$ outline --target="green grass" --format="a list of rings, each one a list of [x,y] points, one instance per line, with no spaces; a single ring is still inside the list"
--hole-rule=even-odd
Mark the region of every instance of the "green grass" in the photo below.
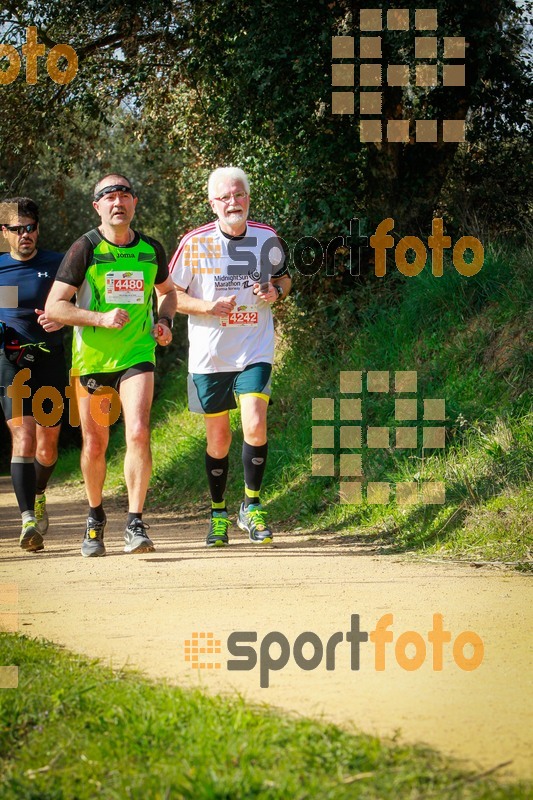
[[[427,798],[530,798],[530,784],[503,784],[462,771],[432,750],[381,742],[376,737],[343,731],[332,725],[286,716],[244,703],[241,698],[224,699],[148,681],[131,672],[114,672],[98,663],[64,652],[55,646],[21,636],[0,634],[0,663],[19,665],[19,689],[0,690],[0,795],[3,800],[126,800],[177,800],[183,798],[233,800],[259,798],[284,800],[362,798],[381,800],[420,800]]]
[[[284,309],[283,336],[274,382],[274,403],[269,412],[269,455],[263,495],[275,524],[312,532],[335,530],[383,544],[383,551],[416,551],[435,556],[504,562],[521,569],[530,569],[533,535],[523,519],[532,498],[524,489],[532,479],[531,379],[533,363],[530,333],[533,326],[530,252],[488,251],[483,269],[473,278],[462,277],[449,265],[441,279],[434,278],[428,268],[416,278],[406,278],[395,272],[382,279],[354,285],[353,290],[316,308],[311,316],[291,298]],[[390,482],[435,480],[446,482],[446,502],[442,505],[343,505],[339,503],[339,477],[325,478],[311,476],[312,397],[339,397],[339,370],[411,370],[418,372],[418,397],[446,399],[446,450],[422,450],[420,437],[417,450],[362,450],[365,480]],[[173,363],[167,354],[154,411],[154,471],[149,501],[153,508],[208,507],[208,496],[203,467],[205,445],[202,420],[186,411],[186,365]],[[363,390],[364,425],[395,426],[394,394],[370,394]],[[242,493],[241,436],[237,411],[231,416],[234,433],[227,498],[231,509],[237,508]],[[113,432],[108,486],[121,491],[122,432]],[[77,476],[72,462],[66,459],[61,473]],[[338,448],[340,420],[332,423]],[[422,403],[420,399],[418,425],[422,425]]]

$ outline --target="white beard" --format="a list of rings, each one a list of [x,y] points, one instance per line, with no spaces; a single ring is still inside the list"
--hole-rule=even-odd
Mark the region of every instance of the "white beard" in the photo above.
[[[243,211],[239,209],[240,210],[232,213],[226,212],[223,216],[225,223],[231,226],[237,224],[244,222],[247,218],[247,214]]]

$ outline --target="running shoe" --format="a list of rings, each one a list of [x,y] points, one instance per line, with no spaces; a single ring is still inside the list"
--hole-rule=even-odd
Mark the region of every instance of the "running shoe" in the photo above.
[[[106,523],[106,518],[102,521],[98,521],[92,517],[88,517],[86,525],[86,531],[81,548],[81,554],[85,557],[94,557],[105,556],[106,552],[104,541],[104,531]]]
[[[209,531],[206,540],[206,547],[221,547],[229,544],[228,530],[231,524],[226,511],[213,511],[211,518]]]
[[[19,541],[20,547],[25,550],[31,552],[36,552],[44,549],[43,538],[38,529],[36,521],[33,520],[23,523]]]
[[[37,528],[41,535],[44,536],[48,530],[49,524],[49,519],[46,506],[46,497],[44,493],[36,496],[35,505],[35,515],[37,523]]]
[[[146,553],[155,551],[154,544],[148,536],[146,530],[149,526],[140,519],[136,518],[126,527],[124,536],[125,542],[124,552],[129,553]]]
[[[273,534],[266,521],[266,512],[260,504],[250,504],[246,508],[242,502],[239,512],[237,523],[240,528],[248,533],[250,541],[257,543],[263,543],[268,544],[272,542],[273,538]]]

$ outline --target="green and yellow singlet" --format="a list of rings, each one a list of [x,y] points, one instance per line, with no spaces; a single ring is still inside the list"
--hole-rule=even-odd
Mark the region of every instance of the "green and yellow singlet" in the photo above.
[[[119,307],[128,311],[130,320],[121,330],[90,326],[75,327],[73,338],[72,367],[74,374],[82,375],[119,371],[143,362],[155,363],[155,341],[151,333],[153,326],[153,285],[163,283],[169,275],[163,246],[152,238],[135,231],[131,244],[118,246],[106,240],[98,230],[94,229],[77,240],[66,254],[55,278],[77,288],[76,302],[79,307],[93,311],[106,312]]]

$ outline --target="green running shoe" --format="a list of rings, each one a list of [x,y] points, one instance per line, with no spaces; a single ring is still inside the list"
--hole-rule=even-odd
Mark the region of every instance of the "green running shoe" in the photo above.
[[[104,531],[106,523],[106,519],[103,521],[98,521],[91,517],[87,518],[85,535],[81,547],[81,554],[85,557],[94,557],[105,556],[106,552],[104,541]]]
[[[35,514],[37,523],[36,527],[42,536],[46,535],[49,525],[49,519],[46,506],[46,497],[44,493],[36,496],[35,505]]]
[[[36,552],[44,549],[43,538],[38,529],[36,521],[29,521],[24,523],[23,523],[19,541],[20,547],[25,550],[31,552]]]
[[[209,532],[206,539],[206,547],[222,547],[229,544],[228,530],[231,524],[226,511],[214,511],[211,516]]]
[[[239,512],[237,523],[240,528],[248,533],[251,542],[268,544],[273,542],[273,534],[266,521],[266,512],[260,504],[250,504],[246,508],[242,502]]]

